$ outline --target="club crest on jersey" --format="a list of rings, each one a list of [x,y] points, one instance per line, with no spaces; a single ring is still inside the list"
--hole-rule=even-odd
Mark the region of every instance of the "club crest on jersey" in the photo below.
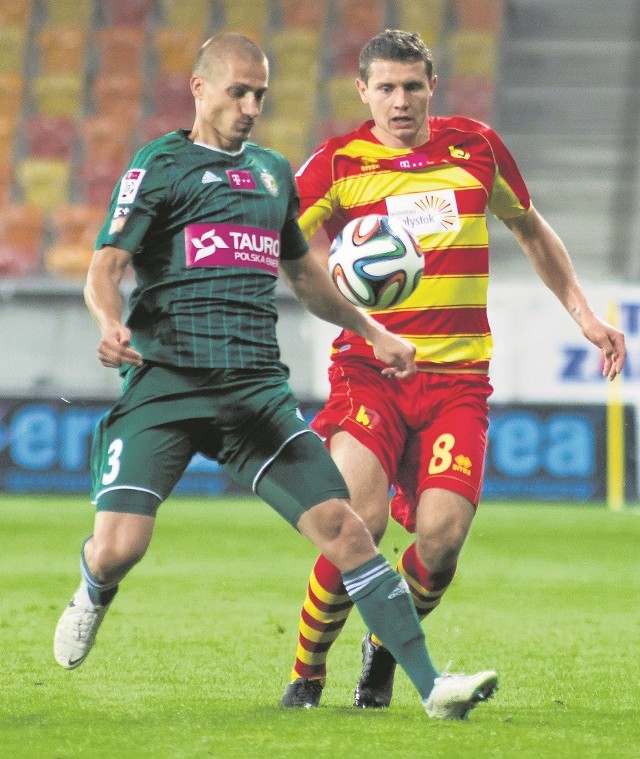
[[[279,189],[276,181],[274,177],[270,173],[265,170],[260,172],[259,176],[262,183],[265,188],[273,197],[277,197],[279,193]]]
[[[117,203],[118,205],[129,204],[133,202],[137,194],[145,174],[147,170],[141,169],[130,169],[125,174],[121,181]]]

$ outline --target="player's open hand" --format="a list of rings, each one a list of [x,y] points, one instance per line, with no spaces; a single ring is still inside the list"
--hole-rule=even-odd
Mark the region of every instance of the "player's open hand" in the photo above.
[[[137,366],[142,365],[143,361],[141,354],[130,347],[131,334],[129,329],[119,324],[111,327],[104,332],[97,348],[98,358],[101,364],[108,368],[118,368],[124,364],[131,364]]]
[[[602,354],[602,374],[611,381],[622,372],[626,357],[625,339],[623,333],[597,317],[594,317],[583,329],[583,333],[587,339],[599,348]]]

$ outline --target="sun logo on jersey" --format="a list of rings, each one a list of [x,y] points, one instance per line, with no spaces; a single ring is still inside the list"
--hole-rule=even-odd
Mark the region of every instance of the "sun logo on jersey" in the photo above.
[[[194,258],[194,263],[206,257],[212,256],[218,248],[229,248],[229,247],[220,236],[216,234],[215,228],[214,228],[204,233],[200,238],[192,238],[191,242],[198,251]]]
[[[270,173],[265,170],[261,171],[259,176],[262,183],[265,188],[273,197],[277,197],[279,193],[279,188],[277,183],[274,177]]]
[[[456,209],[444,193],[439,193],[435,192],[426,194],[414,204],[422,211],[428,214],[431,226],[441,231],[448,231],[454,227],[458,218]]]

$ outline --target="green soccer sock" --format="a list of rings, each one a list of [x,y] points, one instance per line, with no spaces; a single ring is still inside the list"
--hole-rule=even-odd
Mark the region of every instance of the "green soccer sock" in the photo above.
[[[348,593],[356,605],[369,629],[381,640],[412,681],[424,701],[432,689],[438,673],[430,659],[422,629],[405,580],[394,571],[382,555],[379,554],[356,569],[343,573],[343,581]]]

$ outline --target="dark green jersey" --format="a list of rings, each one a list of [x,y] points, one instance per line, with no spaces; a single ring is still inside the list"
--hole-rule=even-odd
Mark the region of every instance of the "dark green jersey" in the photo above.
[[[308,248],[296,222],[299,203],[291,168],[281,155],[249,142],[238,153],[232,154],[190,142],[186,131],[178,130],[148,144],[135,155],[113,195],[109,215],[99,235],[96,247],[108,245],[130,251],[137,284],[130,299],[130,313],[127,324],[132,331],[132,345],[146,360],[179,367],[253,369],[271,365],[280,358],[276,337],[275,285],[279,259],[301,258]]]

